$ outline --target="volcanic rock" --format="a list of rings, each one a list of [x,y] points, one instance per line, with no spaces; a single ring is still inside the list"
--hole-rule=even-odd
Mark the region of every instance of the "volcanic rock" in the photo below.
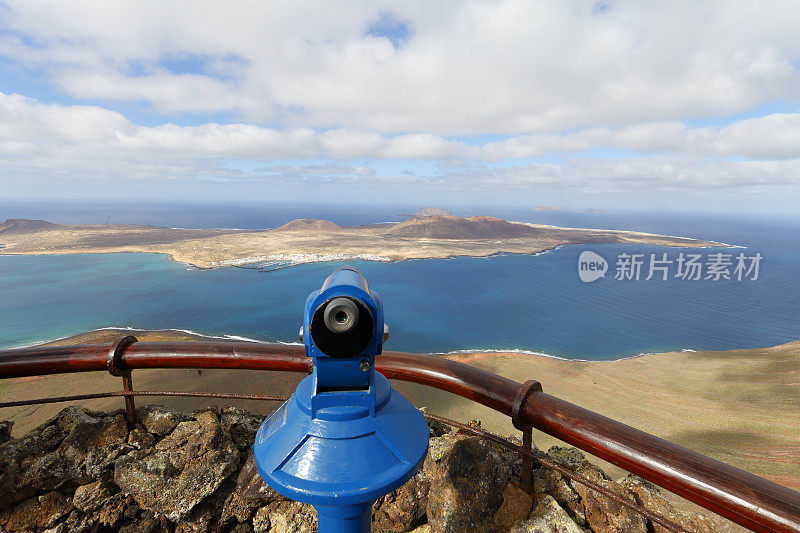
[[[288,500],[263,482],[255,467],[252,446],[261,417],[237,408],[211,408],[189,413],[150,405],[137,409],[136,425],[129,430],[122,411],[99,413],[71,406],[29,434],[0,444],[0,530],[48,533],[119,531],[127,533],[252,532],[316,532],[318,518],[312,506]],[[486,531],[500,533],[555,532],[661,532],[660,526],[552,469],[539,466],[533,471],[534,498],[521,489],[521,462],[518,455],[488,439],[479,438],[432,421],[429,434],[429,451],[421,470],[397,490],[375,501],[372,522],[374,533],[414,531],[418,533]],[[663,498],[656,487],[632,475],[615,483],[575,449],[554,447],[547,453],[551,460],[695,533],[714,532],[714,522],[702,516],[682,513]]]

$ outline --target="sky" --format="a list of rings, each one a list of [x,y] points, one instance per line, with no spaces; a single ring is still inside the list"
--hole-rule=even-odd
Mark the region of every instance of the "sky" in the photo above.
[[[800,214],[800,3],[793,1],[566,1],[243,2],[239,1],[0,1],[0,199],[179,200],[204,202],[459,205],[620,209]]]

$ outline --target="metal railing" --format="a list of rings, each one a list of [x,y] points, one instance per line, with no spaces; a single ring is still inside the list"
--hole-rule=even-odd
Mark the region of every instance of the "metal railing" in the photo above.
[[[523,447],[475,428],[432,415],[428,417],[488,438],[523,454],[523,480],[530,480],[531,461],[542,463],[640,513],[670,531],[682,531],[676,525],[631,501],[614,494],[593,481],[567,469],[531,448],[531,428],[535,428],[631,472],[741,525],[756,531],[800,532],[800,493],[580,407],[545,393],[539,383],[532,380],[523,384],[468,365],[433,356],[385,351],[376,361],[376,369],[389,378],[417,383],[453,393],[491,408],[512,418],[515,426],[523,431]],[[175,391],[133,391],[131,372],[136,369],[178,368],[235,369],[310,372],[311,364],[302,346],[240,342],[139,342],[129,335],[109,344],[28,348],[0,351],[0,379],[105,370],[123,379],[123,391],[2,402],[0,408],[118,396],[125,398],[127,421],[135,423],[134,396],[182,396],[258,400],[283,400],[284,397]]]

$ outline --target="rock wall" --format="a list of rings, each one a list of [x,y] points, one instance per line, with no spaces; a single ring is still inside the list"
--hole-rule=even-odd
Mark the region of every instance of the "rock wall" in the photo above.
[[[191,414],[153,405],[137,409],[137,427],[128,429],[122,411],[100,413],[73,406],[63,410],[54,418],[22,438],[10,439],[10,422],[0,424],[0,531],[73,532],[121,531],[130,533],[175,532],[316,532],[316,514],[312,507],[288,500],[263,483],[253,463],[252,445],[261,418],[239,408],[209,408]],[[636,513],[546,467],[534,469],[534,498],[520,488],[521,460],[516,454],[488,440],[455,432],[437,423],[430,423],[430,448],[422,470],[396,491],[379,499],[373,507],[373,532],[561,532],[661,532],[660,528]],[[615,483],[572,448],[553,448],[547,453],[552,459],[661,514],[689,531],[712,532],[714,524],[704,516],[680,514],[650,484],[632,475]]]

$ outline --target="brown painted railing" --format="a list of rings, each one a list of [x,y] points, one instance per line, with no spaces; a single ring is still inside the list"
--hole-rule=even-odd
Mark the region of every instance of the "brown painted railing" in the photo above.
[[[387,377],[426,385],[450,392],[479,403],[512,417],[517,426],[527,424],[627,470],[754,531],[800,532],[800,493],[544,393],[536,382],[520,383],[464,364],[432,356],[385,351],[377,360],[377,369]],[[136,342],[131,337],[113,343],[58,347],[39,347],[0,351],[0,379],[16,377],[103,370],[124,377],[126,392],[131,388],[130,371],[136,369],[173,368],[213,368],[310,372],[310,360],[305,357],[303,347],[275,344],[220,342]],[[123,392],[130,413],[136,393]]]

